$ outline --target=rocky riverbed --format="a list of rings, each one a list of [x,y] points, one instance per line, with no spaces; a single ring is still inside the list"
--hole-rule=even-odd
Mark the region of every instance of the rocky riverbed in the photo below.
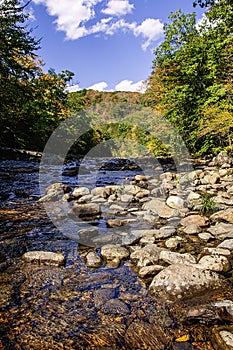
[[[0,257],[2,295],[0,319],[2,323],[0,348],[9,349],[128,349],[233,349],[233,305],[232,282],[233,244],[233,160],[222,152],[210,162],[198,163],[191,172],[166,170],[145,175],[135,168],[132,176],[127,175],[120,183],[94,186],[77,186],[72,178],[61,183],[54,183],[48,187],[44,196],[40,198],[36,187],[26,190],[24,185],[19,194],[20,187],[14,176],[12,195],[3,190],[1,210],[2,218],[1,250]],[[30,181],[37,181],[37,165],[21,167]],[[2,172],[1,177],[7,181],[6,173]],[[76,176],[72,173],[65,175]],[[19,192],[14,198],[15,191]]]

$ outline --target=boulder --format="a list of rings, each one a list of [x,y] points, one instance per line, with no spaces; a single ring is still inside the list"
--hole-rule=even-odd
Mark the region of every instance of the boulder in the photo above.
[[[230,270],[231,269],[231,265],[229,261],[226,256],[220,255],[205,255],[199,260],[198,265],[199,265],[204,269],[219,272],[226,272]]]
[[[131,261],[136,263],[138,267],[143,267],[151,265],[156,265],[159,260],[159,258],[161,250],[156,244],[149,244],[145,246],[145,247],[137,249],[133,252],[131,253],[130,257]]]
[[[84,187],[78,187],[74,188],[74,189],[72,193],[72,195],[74,198],[78,198],[83,196],[88,195],[90,194],[90,190],[88,188]]]
[[[157,198],[156,198],[147,202],[143,205],[143,209],[149,211],[153,212],[157,214],[162,218],[169,218],[177,216],[178,214],[177,210],[171,208],[165,204],[165,202]]]
[[[233,224],[233,208],[231,207],[225,210],[222,210],[218,212],[211,215],[210,219],[215,222],[224,221]]]
[[[100,257],[97,253],[98,252],[89,252],[86,256],[86,265],[89,267],[93,268],[100,267],[102,265],[102,261]]]
[[[108,260],[119,259],[119,260],[126,259],[129,255],[129,253],[127,249],[119,245],[108,244],[101,247],[101,256]]]
[[[22,259],[26,261],[26,262],[45,265],[59,266],[64,265],[65,261],[65,258],[63,254],[59,253],[50,252],[44,251],[31,251],[23,254]]]
[[[101,212],[100,207],[98,204],[94,203],[90,203],[84,204],[74,203],[73,208],[74,209],[72,209],[74,213],[79,215],[80,217],[91,216],[95,216],[100,214]]]
[[[178,196],[169,196],[166,202],[166,203],[170,208],[177,209],[183,209],[184,207],[184,200]]]
[[[186,217],[181,220],[181,225],[183,225],[185,227],[191,225],[196,225],[201,227],[205,227],[207,223],[208,219],[206,217],[196,214],[192,215],[190,215]]]
[[[150,293],[158,298],[168,301],[173,301],[177,299],[181,299],[191,298],[214,289],[222,286],[224,281],[217,273],[207,270],[203,270],[195,266],[195,264],[173,264],[157,274],[150,285],[149,288]]]
[[[162,250],[164,251],[161,251],[159,258],[160,259],[169,264],[195,264],[196,262],[196,261],[195,257],[188,253],[181,254],[179,253],[173,252],[166,250]]]

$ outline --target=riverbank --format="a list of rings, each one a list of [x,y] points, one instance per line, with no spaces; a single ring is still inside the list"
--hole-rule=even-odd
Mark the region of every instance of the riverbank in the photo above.
[[[2,271],[1,278],[4,288],[1,318],[3,322],[3,348],[30,349],[82,349],[86,348],[109,349],[206,349],[231,349],[233,314],[232,273],[233,212],[232,205],[233,172],[232,159],[221,154],[211,164],[199,166],[190,173],[169,171],[158,172],[156,176],[137,174],[122,184],[101,186],[93,188],[63,185],[54,185],[47,190],[46,197],[38,201],[38,194],[31,193],[31,198],[12,201],[5,199],[5,218],[3,225],[6,231],[1,238],[2,251],[1,262]],[[54,221],[68,219],[74,221],[79,230],[71,232],[61,232],[50,223],[51,216]],[[54,256],[44,258],[43,252],[52,252],[64,257],[61,266],[54,266]],[[40,251],[30,258],[24,253]],[[66,206],[56,205],[61,202]]]

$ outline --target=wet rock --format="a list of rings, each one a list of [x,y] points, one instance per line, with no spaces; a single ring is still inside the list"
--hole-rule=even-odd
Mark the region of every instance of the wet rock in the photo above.
[[[120,201],[124,203],[130,203],[133,199],[133,195],[128,194],[124,194],[120,196]]]
[[[93,268],[100,267],[102,265],[102,261],[100,257],[97,253],[98,252],[89,252],[86,256],[86,265],[89,267]]]
[[[184,208],[184,200],[181,198],[177,196],[171,196],[167,198],[166,204],[171,208],[176,209],[180,209]]]
[[[166,262],[169,264],[195,264],[196,262],[196,261],[195,257],[188,253],[180,254],[178,253],[165,250],[161,251],[159,258],[165,262]]]
[[[125,259],[129,256],[129,253],[127,249],[118,245],[108,244],[101,247],[101,256],[108,260],[112,260],[116,258],[120,260]]]
[[[101,310],[103,313],[112,315],[117,316],[126,316],[130,312],[129,308],[126,303],[118,299],[111,299],[102,305]]]
[[[212,215],[211,215],[210,219],[215,222],[222,221],[224,221],[233,224],[233,208],[229,208],[225,210],[222,210]]]
[[[212,271],[221,272],[226,272],[230,270],[231,269],[231,265],[229,261],[226,256],[216,255],[205,255],[200,259],[198,263],[203,269],[207,269]]]
[[[23,254],[22,259],[26,261],[26,262],[39,264],[56,266],[60,266],[65,264],[65,258],[63,255],[63,254],[51,252],[41,251],[31,251]]]
[[[113,228],[116,227],[120,227],[124,225],[124,221],[123,221],[119,219],[109,219],[108,221],[107,219],[106,225],[107,223],[107,227]]]
[[[162,218],[170,218],[178,215],[178,214],[177,210],[171,208],[166,205],[165,202],[157,198],[156,198],[147,202],[143,205],[143,209],[146,210],[153,212],[160,216]]]
[[[104,304],[109,300],[114,298],[115,296],[115,289],[106,288],[102,288],[95,291],[94,290],[94,295],[93,299],[96,307],[98,308]]]
[[[201,322],[202,323],[209,324],[219,322],[233,322],[233,302],[230,300],[223,300],[219,301],[216,301],[216,302],[204,305],[199,305],[189,308],[186,315],[186,320],[189,321]]]
[[[233,239],[227,239],[225,240],[217,246],[217,248],[221,248],[230,250],[231,252],[233,249]]]
[[[135,320],[130,325],[127,330],[125,335],[125,339],[126,345],[128,349],[144,349],[163,350],[169,343],[171,339],[166,335],[162,328],[158,324],[154,325],[148,323],[143,321]]]
[[[152,266],[147,266],[140,268],[140,269],[138,273],[139,277],[144,278],[152,275],[156,275],[156,274],[164,269],[164,266],[160,265],[150,265]]]
[[[73,208],[74,209],[72,209],[74,213],[79,215],[80,217],[91,216],[95,216],[100,214],[101,212],[100,207],[98,204],[94,203],[90,203],[84,204],[74,203]]]
[[[208,221],[208,219],[206,217],[196,214],[192,215],[190,215],[186,217],[181,220],[181,225],[183,225],[185,227],[192,225],[196,225],[201,227],[205,227]]]
[[[209,291],[222,286],[223,284],[223,279],[219,275],[214,272],[207,270],[203,270],[195,266],[195,264],[185,265],[187,264],[175,264],[166,268],[155,276],[149,288],[150,293],[155,296],[170,301],[183,298],[183,299],[197,296],[202,293]]]
[[[156,244],[149,244],[145,246],[145,247],[137,249],[135,251],[131,253],[130,257],[131,261],[135,262],[136,263],[138,267],[144,267],[150,265],[155,265],[159,260],[159,258],[161,250]]]
[[[164,239],[170,237],[176,233],[176,229],[172,226],[164,226],[159,229],[159,233],[156,233],[155,236],[156,239]]]
[[[80,239],[81,240],[85,240],[92,239],[98,235],[98,228],[94,227],[90,227],[92,226],[90,224],[88,228],[86,228],[78,230],[78,235]]]
[[[212,329],[212,333],[211,342],[215,350],[232,350],[233,348],[233,327],[231,326],[214,326]]]
[[[129,246],[127,245],[131,245],[137,242],[140,238],[137,236],[133,234],[130,233],[122,237],[122,245]]]
[[[140,239],[140,244],[142,245],[151,244],[155,243],[155,237],[151,236],[145,236]]]
[[[220,222],[222,223],[217,223],[217,224],[208,228],[207,231],[211,233],[213,235],[218,239],[223,240],[227,238],[232,238],[233,240],[233,224],[225,223]]]

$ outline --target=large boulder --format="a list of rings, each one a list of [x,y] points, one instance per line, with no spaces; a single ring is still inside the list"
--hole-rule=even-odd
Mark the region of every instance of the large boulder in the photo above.
[[[204,270],[199,268],[194,264],[173,264],[166,268],[155,276],[152,282],[149,287],[150,293],[155,296],[164,300],[173,301],[177,299],[182,299],[194,297],[206,292],[215,288],[221,287],[223,284],[223,279],[216,273],[208,270]]]

